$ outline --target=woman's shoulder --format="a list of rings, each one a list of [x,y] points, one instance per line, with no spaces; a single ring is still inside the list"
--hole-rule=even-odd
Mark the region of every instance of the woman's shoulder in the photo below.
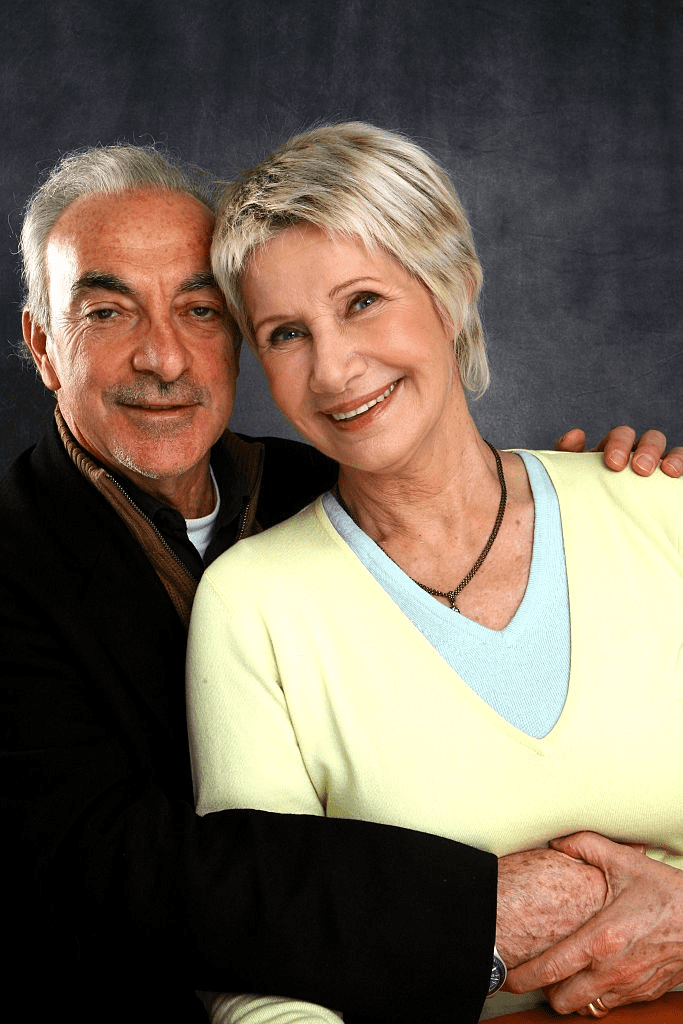
[[[675,545],[679,544],[683,514],[683,479],[672,479],[657,469],[650,477],[641,477],[628,468],[618,474],[605,467],[601,453],[563,453],[552,451],[531,451],[531,455],[535,456],[545,468],[557,494],[563,516],[615,526],[620,520],[629,521],[645,532],[663,531]]]
[[[671,500],[683,500],[683,479],[673,479],[657,470],[649,477],[641,477],[628,468],[620,472],[615,472],[605,467],[602,452],[570,453],[539,450],[531,450],[527,453],[538,459],[545,468],[553,482],[557,482],[561,485],[594,487],[610,494],[623,494],[634,493],[646,501],[650,495],[655,500],[662,496],[670,496]]]
[[[321,561],[329,558],[330,550],[342,548],[322,506],[322,499],[318,498],[292,517],[253,536],[240,541],[217,558],[205,571],[204,576],[211,580],[214,585],[221,587],[223,583],[229,581],[232,590],[236,579],[248,580],[250,586],[271,585],[280,577],[285,576],[291,579],[293,574],[314,570]]]

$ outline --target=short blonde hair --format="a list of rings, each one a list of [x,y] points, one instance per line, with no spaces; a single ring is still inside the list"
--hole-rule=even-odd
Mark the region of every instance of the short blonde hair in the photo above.
[[[253,329],[243,302],[241,283],[255,250],[277,234],[296,224],[309,223],[325,231],[358,238],[369,248],[381,248],[424,284],[453,325],[462,324],[454,343],[462,384],[476,396],[483,394],[489,378],[482,327],[477,306],[483,278],[468,219],[448,175],[424,150],[403,136],[358,121],[318,127],[290,139],[257,166],[242,173],[237,182],[227,187],[221,200],[212,248],[213,272],[245,336],[253,344]]]

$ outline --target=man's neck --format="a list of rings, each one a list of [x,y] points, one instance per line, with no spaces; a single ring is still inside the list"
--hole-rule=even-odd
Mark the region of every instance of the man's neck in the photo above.
[[[185,473],[182,477],[160,478],[151,478],[130,470],[123,466],[107,467],[120,476],[124,476],[138,488],[157,500],[176,510],[186,519],[198,519],[210,514],[215,508],[217,498],[210,471],[209,452],[201,467],[195,467],[191,476]]]

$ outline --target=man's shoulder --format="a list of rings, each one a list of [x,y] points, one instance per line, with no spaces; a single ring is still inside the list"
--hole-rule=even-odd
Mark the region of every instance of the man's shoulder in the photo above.
[[[65,464],[61,464],[49,433],[20,454],[0,481],[0,513],[4,518],[13,515],[24,515],[29,511],[34,511],[36,507],[46,496],[46,490],[52,483],[56,484],[62,474],[68,477]]]
[[[54,423],[41,438],[19,455],[0,482],[0,507],[4,510],[20,502],[32,504],[47,505],[61,495],[72,504],[80,493],[87,493],[91,489],[69,457],[61,441]]]
[[[18,457],[0,482],[0,544],[3,560],[3,575],[12,564],[21,567],[41,561],[70,564],[72,559],[80,560],[80,552],[89,562],[94,559],[108,540],[125,543],[129,533],[113,509],[77,468],[67,454],[56,430],[50,430],[41,439]]]
[[[288,471],[298,467],[313,468],[319,471],[325,471],[329,475],[332,471],[337,469],[337,464],[332,460],[307,443],[277,436],[264,436],[252,437],[238,433],[238,436],[248,442],[263,445],[267,456],[271,462],[277,458]]]
[[[293,515],[333,485],[337,478],[338,468],[336,463],[310,446],[301,442],[279,437],[249,437],[239,435],[243,440],[261,444],[265,452],[257,518],[262,527],[267,528]]]

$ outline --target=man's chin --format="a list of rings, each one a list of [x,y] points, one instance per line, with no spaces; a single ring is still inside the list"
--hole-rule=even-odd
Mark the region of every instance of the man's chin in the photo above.
[[[198,460],[185,451],[174,454],[168,451],[168,441],[164,446],[164,457],[160,460],[158,449],[144,452],[121,449],[112,452],[117,464],[118,471],[130,476],[143,478],[138,483],[144,488],[143,479],[152,480],[175,479],[199,470],[199,466],[204,460],[204,455]]]

